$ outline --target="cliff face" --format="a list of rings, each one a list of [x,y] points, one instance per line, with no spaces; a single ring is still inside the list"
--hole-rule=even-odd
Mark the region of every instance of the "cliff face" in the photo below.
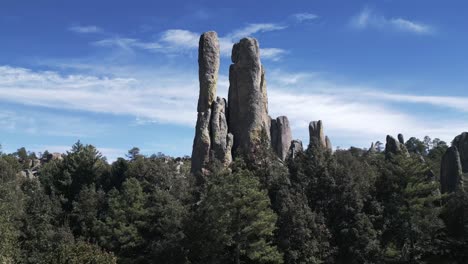
[[[456,136],[452,142],[452,146],[449,148],[447,150],[442,158],[441,164],[440,177],[441,191],[442,193],[449,192],[453,192],[457,190],[464,190],[464,183],[468,178],[468,132],[464,132],[457,136]]]

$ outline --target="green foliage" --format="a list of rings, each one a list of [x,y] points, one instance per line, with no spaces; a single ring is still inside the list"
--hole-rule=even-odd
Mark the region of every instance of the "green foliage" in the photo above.
[[[269,200],[266,191],[260,188],[260,183],[250,171],[237,167],[233,173],[227,171],[210,175],[207,181],[206,190],[196,210],[195,216],[196,222],[194,226],[197,235],[193,239],[192,252],[196,252],[196,256],[191,255],[193,263],[282,263],[281,255],[272,243],[273,234],[277,217],[271,209]]]
[[[81,241],[79,242],[61,245],[57,248],[55,252],[48,257],[46,263],[55,264],[65,264],[63,263],[72,264],[117,264],[117,258],[111,253],[105,252],[95,245]]]
[[[0,263],[16,263],[19,256],[19,240],[20,232],[19,228],[20,218],[22,215],[22,193],[18,190],[19,183],[16,177],[15,171],[3,157],[0,157]]]

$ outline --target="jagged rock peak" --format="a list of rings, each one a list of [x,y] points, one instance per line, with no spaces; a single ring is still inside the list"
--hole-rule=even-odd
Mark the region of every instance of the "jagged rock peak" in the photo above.
[[[399,143],[404,144],[405,144],[404,138],[403,134],[399,133],[401,134],[398,134],[397,138],[398,138]]]
[[[326,147],[326,141],[323,129],[322,121],[320,120],[318,121],[313,121],[309,123],[309,134],[310,144],[314,143],[312,142],[316,142],[322,147]]]
[[[441,191],[442,193],[446,193],[453,192],[460,188],[463,188],[462,166],[458,149],[454,145],[453,147],[448,148],[442,158],[441,165],[440,175]]]
[[[225,165],[229,165],[232,159],[231,155],[231,151],[233,140],[232,134],[228,133],[228,126],[226,116],[226,110],[227,104],[224,98],[217,97],[215,101],[212,106],[212,110],[210,126],[210,133],[212,154],[212,158],[218,160]]]
[[[397,155],[404,154],[402,155],[409,156],[409,153],[406,148],[405,145],[396,140],[395,138],[389,135],[388,134],[386,138],[385,153],[388,158],[390,154]]]
[[[456,136],[452,142],[452,146],[455,146],[458,150],[460,158],[462,169],[464,173],[468,172],[468,132],[464,132],[457,136]]]
[[[288,156],[293,159],[297,156],[298,153],[303,151],[303,145],[301,140],[292,140],[291,143]]]
[[[199,44],[198,65],[199,63],[199,74],[200,90],[197,111],[200,112],[204,112],[212,106],[210,105],[214,102],[216,94],[218,76],[220,61],[220,48],[217,33],[213,31],[203,33],[200,37]]]
[[[266,92],[265,72],[260,61],[259,46],[257,40],[253,38],[243,38],[238,43],[234,44],[231,58],[233,63],[230,67],[229,76],[230,85],[228,99],[228,122],[229,132],[233,134],[234,138],[233,152],[241,152],[253,153],[260,141],[262,134],[266,134],[269,142],[270,132],[270,119],[268,115]]]
[[[377,146],[373,143],[375,142],[372,142],[370,147],[367,152],[367,153],[372,154],[379,152],[377,150]]]
[[[271,138],[271,144],[274,151],[283,162],[287,157],[291,146],[292,136],[288,118],[285,116],[280,116],[275,119],[271,119],[271,126],[270,130]]]

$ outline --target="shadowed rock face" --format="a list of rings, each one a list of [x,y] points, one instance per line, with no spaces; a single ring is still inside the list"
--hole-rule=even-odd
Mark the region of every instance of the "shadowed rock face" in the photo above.
[[[289,151],[289,157],[293,159],[298,155],[296,154],[303,151],[303,145],[301,140],[292,140]]]
[[[199,74],[200,90],[197,111],[200,112],[204,112],[212,106],[210,105],[214,102],[216,95],[216,87],[217,83],[220,60],[220,53],[218,37],[216,32],[211,31],[202,34],[199,41],[199,54],[198,58],[199,68]]]
[[[408,157],[409,157],[409,153],[404,144],[400,143],[400,141],[398,141],[393,137],[389,135],[388,134],[386,138],[385,153],[388,158],[390,154],[397,155],[404,155]]]
[[[270,130],[271,136],[271,141],[272,147],[275,152],[281,160],[286,160],[290,147],[292,139],[292,136],[288,118],[285,116],[280,116],[275,119],[271,119],[271,126]]]
[[[456,147],[458,150],[460,158],[463,173],[467,173],[468,171],[468,132],[464,132],[453,139],[452,145]]]
[[[332,144],[328,136],[325,136],[326,148],[330,151],[332,152],[333,150]]]
[[[399,134],[398,134],[397,138],[398,136],[398,139],[399,143],[404,144],[405,144],[404,137],[401,133]]]
[[[199,112],[198,114],[192,153],[191,168],[192,173],[199,174],[205,174],[203,169],[205,168],[209,161],[210,153],[210,148],[211,144],[210,133],[209,129],[211,116],[211,110],[209,109],[205,112]]]
[[[310,143],[312,143],[314,141],[318,142],[321,147],[326,147],[326,141],[321,120],[317,121],[314,121],[310,122],[309,127],[309,133]]]
[[[211,136],[211,141],[212,157],[215,159],[220,161],[224,164],[228,165],[231,161],[231,151],[233,140],[232,134],[228,134],[228,127],[226,117],[226,100],[222,98],[218,97],[212,106],[212,111],[210,128]]]
[[[238,43],[234,44],[231,58],[233,63],[230,67],[229,77],[230,83],[228,99],[229,116],[228,121],[229,132],[233,134],[234,138],[233,150],[235,153],[239,149],[251,153],[254,151],[260,140],[262,133],[265,133],[269,138],[270,128],[270,119],[268,115],[267,106],[265,74],[260,61],[259,46],[257,40],[252,38],[244,38]]]
[[[459,188],[463,188],[462,167],[458,150],[455,146],[451,146],[453,147],[448,148],[442,158],[440,175],[441,191],[442,193],[453,192]]]

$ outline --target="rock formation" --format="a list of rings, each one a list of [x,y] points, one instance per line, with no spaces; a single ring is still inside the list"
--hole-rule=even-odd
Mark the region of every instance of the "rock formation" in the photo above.
[[[367,152],[369,154],[373,154],[378,152],[377,147],[374,143],[375,142],[372,142],[370,147]]]
[[[226,116],[226,100],[223,98],[217,97],[216,101],[213,103],[212,110],[210,130],[211,145],[212,153],[210,156],[226,165],[227,165],[232,161],[232,157],[231,152],[233,141],[233,135],[228,132],[228,128]]]
[[[389,158],[390,154],[397,155],[404,155],[408,157],[409,157],[409,153],[404,144],[400,143],[400,138],[402,142],[403,141],[403,137],[400,133],[398,137],[399,138],[398,142],[393,136],[387,135],[386,140],[385,151],[385,155]]]
[[[199,43],[199,56],[198,60],[199,64],[199,72],[200,92],[197,109],[198,113],[192,155],[192,162],[191,171],[198,176],[205,175],[206,173],[205,169],[210,160],[211,140],[210,126],[212,110],[211,110],[216,94],[216,85],[218,76],[220,56],[219,45],[218,38],[216,32],[207,32],[201,35]]]
[[[462,171],[462,167],[459,152],[457,147],[453,146],[448,148],[442,158],[440,175],[441,191],[443,193],[453,192],[462,187],[463,185]]]
[[[268,115],[267,104],[265,75],[260,60],[259,46],[257,40],[252,38],[242,38],[239,43],[234,44],[231,57],[233,64],[230,65],[229,78],[230,84],[228,96],[228,122],[229,132],[233,134],[234,138],[233,149],[234,153],[253,153],[257,147],[263,133],[269,138],[270,128],[270,119]]]
[[[327,149],[332,152],[333,150],[332,144],[328,136],[325,136],[325,141],[326,145],[325,143]]]
[[[297,155],[297,153],[302,152],[303,150],[303,146],[302,141],[298,140],[292,140],[290,145],[289,154],[288,154],[290,158],[294,159]]]
[[[464,132],[457,136],[456,136],[452,142],[452,146],[456,147],[459,153],[462,169],[463,173],[468,173],[468,132]]]
[[[211,109],[207,109],[203,112],[198,112],[197,122],[195,130],[195,135],[192,152],[192,164],[191,169],[192,173],[199,174],[207,174],[204,170],[209,162],[210,154],[211,141],[209,128],[211,115]]]
[[[214,101],[216,96],[218,74],[220,62],[220,49],[219,44],[218,37],[216,32],[211,31],[202,34],[199,41],[199,52],[198,56],[199,72],[199,77],[200,87],[198,104],[197,111],[200,112],[204,112],[208,109],[210,109],[211,105]]]
[[[309,123],[309,139],[310,141],[309,146],[318,146],[325,149],[332,151],[332,145],[330,140],[327,135],[325,137],[323,125],[321,120],[317,121],[313,121]]]
[[[278,156],[282,160],[286,160],[291,145],[292,137],[291,131],[288,118],[285,116],[280,116],[275,119],[271,119],[271,126],[270,130],[271,138],[271,145],[273,150]]]
[[[320,120],[318,121],[313,121],[309,123],[309,134],[310,144],[312,144],[312,142],[316,142],[322,147],[326,147],[326,142],[322,124],[322,121]]]
[[[404,137],[401,133],[400,134],[399,133],[397,137],[399,142],[399,143],[404,144],[405,144]]]

